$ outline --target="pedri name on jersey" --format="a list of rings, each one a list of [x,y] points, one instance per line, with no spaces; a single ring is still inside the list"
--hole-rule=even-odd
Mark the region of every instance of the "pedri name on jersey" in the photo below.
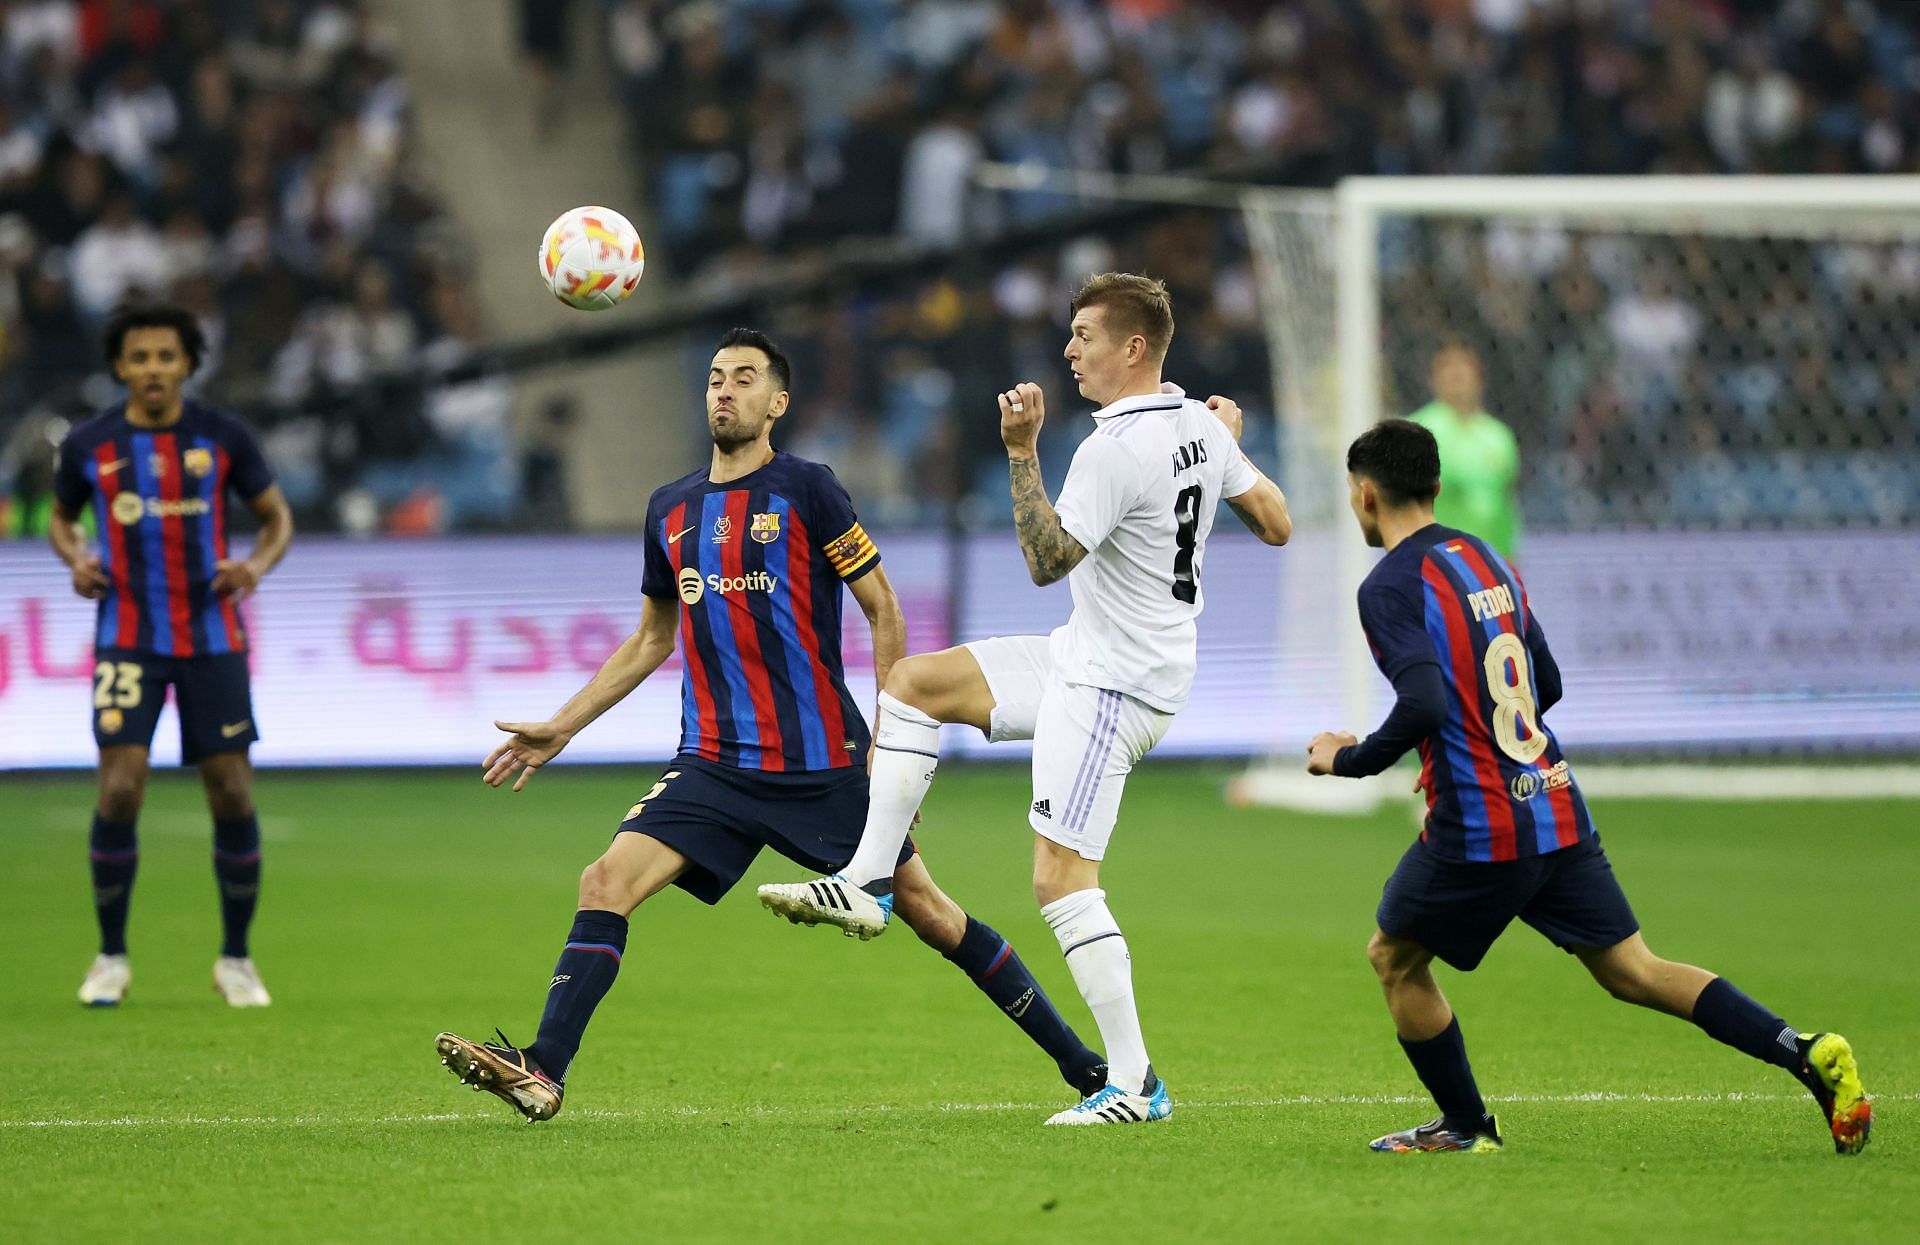
[[[1513,613],[1516,607],[1510,588],[1504,584],[1497,584],[1492,587],[1466,594],[1475,621],[1482,621]]]
[[[1184,445],[1177,447],[1171,456],[1172,460],[1173,473],[1177,475],[1209,460],[1206,445],[1203,440],[1193,440]]]

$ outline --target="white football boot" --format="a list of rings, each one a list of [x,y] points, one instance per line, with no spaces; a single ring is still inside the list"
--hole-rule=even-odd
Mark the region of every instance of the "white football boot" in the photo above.
[[[795,923],[811,925],[828,924],[842,929],[846,935],[867,941],[884,933],[890,920],[893,900],[889,878],[876,885],[888,888],[877,896],[835,874],[809,882],[790,884],[769,884],[760,886],[757,893],[763,906]]]
[[[113,1007],[120,1004],[130,986],[132,972],[126,954],[112,955],[101,954],[93,961],[78,992],[79,1002],[90,1007]]]
[[[223,957],[216,959],[213,971],[213,986],[232,1007],[265,1007],[271,1004],[271,997],[261,981],[251,958]]]
[[[1168,1118],[1173,1110],[1170,1097],[1164,1084],[1148,1069],[1146,1086],[1141,1093],[1132,1093],[1110,1083],[1075,1106],[1058,1112],[1044,1122],[1048,1125],[1087,1125],[1144,1123]]]

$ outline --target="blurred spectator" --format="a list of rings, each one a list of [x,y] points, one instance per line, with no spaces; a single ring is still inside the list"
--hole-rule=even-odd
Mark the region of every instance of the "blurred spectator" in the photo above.
[[[572,397],[558,394],[541,405],[533,428],[525,443],[520,493],[523,526],[532,531],[563,532],[574,527],[568,461],[571,445],[578,423],[578,405]]]
[[[537,125],[546,127],[565,120],[561,92],[569,62],[569,22],[572,9],[571,0],[518,0],[520,53],[530,68],[533,84],[534,119]]]
[[[167,288],[168,266],[158,233],[140,218],[130,195],[123,191],[111,193],[97,222],[84,229],[75,241],[69,261],[76,306],[93,324],[102,324],[113,307],[131,294],[158,295]]]

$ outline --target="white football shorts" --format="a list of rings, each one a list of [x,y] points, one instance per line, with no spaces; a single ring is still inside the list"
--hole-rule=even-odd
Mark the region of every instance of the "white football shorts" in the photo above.
[[[1120,692],[1057,680],[1049,636],[993,637],[965,644],[984,674],[995,701],[989,735],[991,741],[1033,739],[1033,799],[1028,820],[1035,832],[1089,860],[1102,860],[1113,832],[1128,773],[1163,737],[1174,717]]]

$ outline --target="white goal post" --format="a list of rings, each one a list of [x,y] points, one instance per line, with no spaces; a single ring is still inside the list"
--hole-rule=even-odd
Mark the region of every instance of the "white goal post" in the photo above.
[[[1354,178],[1321,195],[1242,188],[1239,202],[1256,262],[1273,359],[1283,478],[1306,532],[1337,531],[1332,549],[1304,538],[1281,598],[1286,613],[1309,592],[1334,636],[1332,660],[1284,618],[1277,653],[1315,717],[1276,707],[1272,755],[1233,784],[1236,801],[1362,811],[1394,791],[1386,782],[1332,783],[1302,773],[1304,741],[1313,730],[1343,724],[1360,734],[1379,720],[1387,700],[1352,611],[1353,594],[1373,557],[1353,538],[1342,483],[1344,446],[1374,421],[1425,404],[1423,364],[1438,346],[1463,341],[1483,358],[1490,408],[1521,434],[1523,511],[1531,526],[1519,559],[1568,674],[1585,679],[1554,724],[1570,744],[1691,760],[1793,751],[1911,752],[1920,741],[1920,632],[1899,620],[1920,617],[1920,400],[1901,389],[1920,382],[1920,177],[1674,177],[1616,178]],[[1338,714],[1326,716],[1327,683],[1337,684]],[[1674,616],[1695,630],[1674,636]]]

